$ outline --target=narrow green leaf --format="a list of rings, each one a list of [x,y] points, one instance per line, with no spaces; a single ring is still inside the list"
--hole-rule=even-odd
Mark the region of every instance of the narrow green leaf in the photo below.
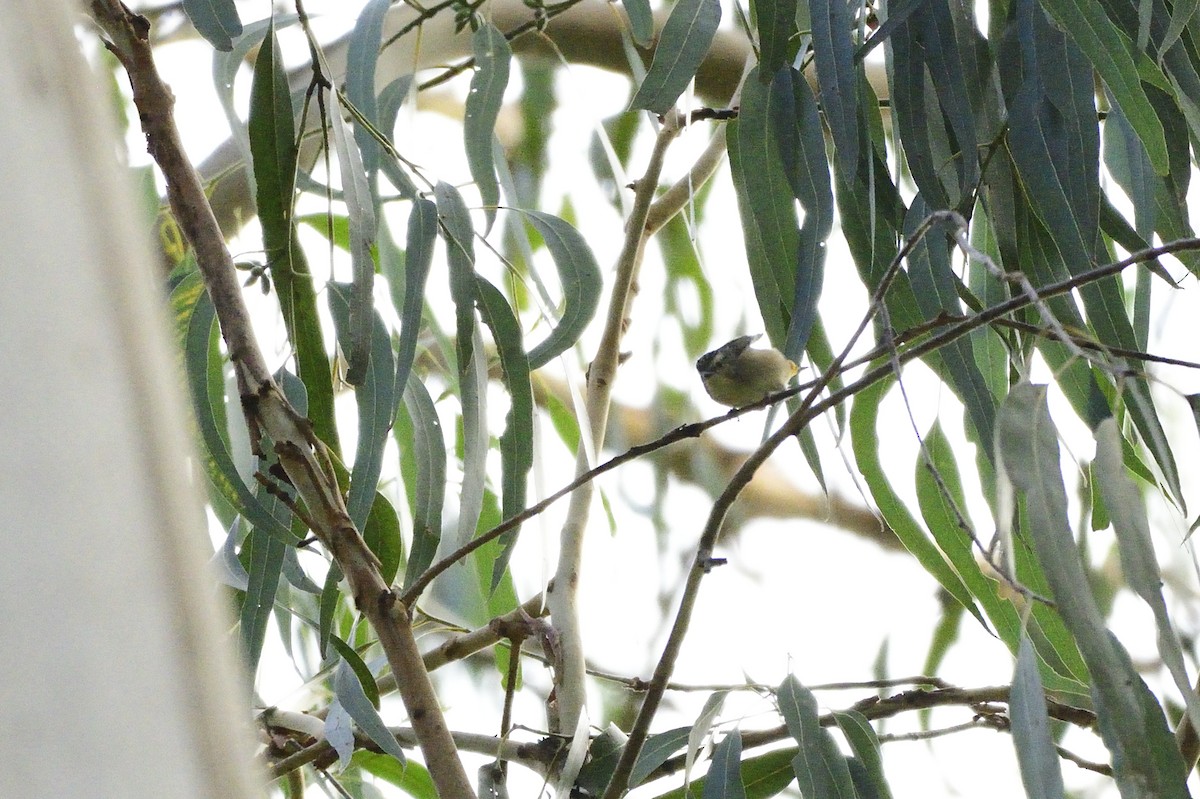
[[[238,473],[224,436],[224,387],[220,380],[219,353],[216,347],[217,336],[215,311],[198,272],[193,272],[178,284],[172,292],[170,300],[190,391],[194,417],[199,428],[202,466],[210,483],[225,501],[252,524],[287,544],[295,543],[296,537],[287,526],[280,523],[266,510]],[[219,362],[214,374],[209,365],[214,358]]]
[[[662,256],[666,282],[662,293],[665,314],[679,320],[684,345],[690,359],[694,359],[707,350],[715,335],[714,324],[715,295],[712,285],[703,272],[691,234],[692,224],[684,214],[677,214],[665,225],[656,237]],[[698,204],[702,204],[710,193],[702,191],[697,196]]]
[[[776,344],[785,342],[790,321],[789,305],[795,292],[794,266],[799,245],[799,227],[792,189],[788,182],[773,127],[773,104],[780,98],[760,81],[753,69],[743,85],[739,118],[730,124],[727,138],[730,165],[742,223],[751,278],[769,339]]]
[[[1177,0],[1172,5],[1169,26],[1159,45],[1159,53],[1167,53],[1177,43],[1200,4],[1200,0]]]
[[[935,91],[941,124],[949,131],[952,148],[949,163],[943,165],[943,169],[953,174],[945,179],[951,181],[957,176],[957,205],[974,191],[979,178],[978,141],[973,112],[980,99],[974,96],[967,82],[968,62],[973,58],[972,41],[959,41],[949,3],[923,3],[918,16],[910,24],[919,25],[926,66]]]
[[[1142,53],[1137,52],[1132,41],[1109,20],[1105,13],[1103,4],[1085,0],[1041,0],[1041,5],[1054,19],[1060,29],[1066,32],[1086,55],[1107,86],[1144,144],[1155,173],[1166,174],[1168,169],[1166,142],[1162,126],[1142,86],[1142,80],[1166,80],[1157,67]]]
[[[282,571],[289,584],[296,589],[312,595],[320,595],[322,586],[317,585],[304,571],[300,564],[295,547],[289,547],[285,550]],[[285,646],[290,646],[290,640],[285,642]],[[277,607],[277,612],[281,610]]]
[[[265,42],[255,62],[248,126],[250,147],[257,189],[256,200],[268,261],[273,264],[281,258],[287,257],[292,233],[292,206],[297,158],[294,123],[295,116],[282,57],[274,28],[272,24],[266,29]]]
[[[892,106],[904,151],[915,182],[928,203],[935,208],[957,207],[973,189],[978,177],[978,162],[972,105],[965,81],[965,73],[948,4],[907,0],[904,4],[918,7],[892,34]]]
[[[688,740],[688,746],[685,759],[685,780],[689,776],[703,743],[707,737],[717,716],[720,712],[729,692],[725,690],[719,690],[710,695],[707,699],[689,733]]]
[[[660,35],[651,66],[630,104],[631,110],[643,109],[663,115],[672,107],[694,76],[709,49],[721,18],[721,7],[718,0],[681,0],[672,10]]]
[[[530,369],[540,368],[575,343],[593,317],[600,301],[603,285],[601,272],[592,250],[578,230],[561,218],[538,211],[522,211],[544,240],[555,264],[563,294],[563,307],[560,319],[548,336],[529,351]]]
[[[1109,417],[1095,431],[1097,449],[1093,469],[1095,480],[1116,534],[1123,573],[1128,584],[1151,609],[1155,620],[1159,653],[1185,701],[1193,726],[1200,730],[1200,704],[1188,676],[1179,635],[1171,623],[1166,602],[1162,592],[1162,578],[1153,546],[1144,500],[1139,488],[1126,472],[1123,453],[1123,441],[1115,420]]]
[[[1028,796],[1049,799],[1064,797],[1064,787],[1059,760],[1050,731],[1045,697],[1032,645],[1027,637],[1022,634],[1010,693],[1009,710],[1012,723],[1012,735],[1023,783]]]
[[[892,380],[883,380],[859,394],[851,407],[850,422],[851,440],[856,462],[874,500],[887,523],[907,549],[915,556],[923,568],[982,624],[986,624],[970,592],[905,506],[890,484],[881,463],[879,443],[876,427],[879,405],[891,384]]]
[[[486,486],[486,462],[489,449],[486,402],[488,383],[488,371],[480,329],[476,327],[472,334],[473,340],[470,361],[460,366],[463,370],[460,383],[462,438],[462,466],[463,474],[459,502],[459,514],[456,532],[451,544],[453,550],[465,545],[477,532],[484,503]]]
[[[329,657],[329,642],[332,635],[337,613],[341,603],[341,596],[339,585],[343,575],[340,569],[334,561],[328,569],[319,600],[318,643],[319,651],[323,657]]]
[[[854,179],[861,163],[859,125],[856,90],[858,82],[854,60],[854,47],[852,39],[853,17],[848,0],[809,0],[812,27],[813,53],[820,91],[820,99],[835,147],[838,170],[846,177]]]
[[[198,32],[217,50],[227,52],[233,49],[233,39],[242,33],[242,26],[234,0],[183,0],[183,8]]]
[[[938,222],[911,250],[907,260],[911,285],[920,311],[927,321],[941,314],[960,315],[962,311],[951,263],[951,254],[947,237],[950,229]],[[961,339],[938,350],[938,360],[944,369],[932,364],[954,390],[964,404],[979,441],[990,459],[994,432],[996,402],[982,374],[976,364],[970,342]],[[919,196],[910,209],[905,228],[910,237],[923,222],[930,210]]]
[[[790,748],[774,750],[758,756],[742,759],[740,769],[746,799],[769,799],[785,790],[796,779],[792,765],[797,750]]]
[[[1045,387],[1023,383],[1015,386],[1002,406],[997,429],[997,449],[1010,482],[1024,495],[1030,536],[1060,615],[1076,640],[1088,667],[1101,736],[1112,755],[1114,775],[1123,797],[1187,797],[1185,769],[1160,705],[1134,669],[1127,652],[1105,627],[1103,618],[1092,594],[1078,550],[1071,535],[1056,432],[1047,408]]]
[[[272,613],[287,545],[268,532],[252,528],[243,542],[240,555],[248,575],[247,587],[239,608],[239,624],[243,658],[248,675],[256,674],[269,620]],[[289,523],[291,513],[276,497],[266,497],[268,511],[282,526]]]
[[[380,693],[373,674],[367,665],[351,645],[338,636],[334,635],[329,639],[334,649],[342,659],[342,663],[351,669],[359,684],[367,701],[378,711],[380,704]]]
[[[798,752],[792,762],[802,795],[808,799],[855,799],[856,793],[846,761],[829,732],[821,727],[815,696],[792,675],[788,675],[777,691],[777,701],[789,733],[798,744]]]
[[[355,390],[355,400],[358,412],[358,436],[347,505],[352,521],[360,531],[365,525],[373,503],[382,466],[383,454],[397,401],[394,395],[395,368],[389,336],[382,320],[377,313],[369,311],[368,320],[372,322],[370,356],[368,366]],[[355,290],[354,285],[330,281],[328,298],[339,341],[345,350],[354,334],[352,303]]]
[[[692,727],[680,727],[669,731],[649,736],[646,741],[631,772],[629,783],[631,788],[640,784],[668,759],[686,745]]]
[[[786,789],[795,779],[792,762],[798,751],[794,746],[770,751],[764,754],[741,760],[740,769],[746,799],[769,799]],[[692,799],[703,796],[708,780],[707,775],[678,788],[661,795],[656,799]]]
[[[757,26],[759,49],[759,76],[762,81],[769,82],[778,70],[790,63],[794,49],[792,38],[797,35],[797,0],[758,0],[754,5],[754,18]]]
[[[243,520],[241,516],[235,516],[231,524],[223,544],[210,561],[216,569],[216,576],[221,583],[238,591],[245,592],[248,588],[249,579],[245,567],[238,558],[238,547],[241,542],[242,524]]]
[[[834,211],[829,164],[826,156],[824,134],[816,101],[805,77],[795,69],[787,68],[777,74],[771,84],[771,110],[779,152],[794,197],[799,200],[804,211],[804,220],[798,232],[798,245],[794,259],[793,292],[790,309],[791,316],[787,337],[780,349],[797,363],[807,346],[809,336],[817,319],[817,306],[823,283],[827,240],[832,230]]]
[[[468,560],[474,579],[474,592],[479,601],[468,617],[469,622],[476,626],[484,626],[492,619],[514,610],[519,604],[511,573],[505,570],[497,577],[496,563],[502,551],[501,542],[494,540],[475,551]],[[477,531],[489,530],[501,522],[499,503],[494,492],[486,489],[478,518]],[[496,669],[502,679],[506,676],[510,652],[507,648],[497,648]]]
[[[338,159],[343,195],[350,222],[350,251],[353,270],[353,290],[349,299],[350,312],[349,316],[350,346],[344,349],[347,355],[346,382],[359,387],[366,378],[368,363],[372,349],[374,262],[371,253],[371,245],[375,240],[377,224],[373,198],[358,146],[350,135],[339,94],[335,91],[329,94],[329,122]]]
[[[402,475],[408,492],[413,522],[413,539],[405,574],[404,585],[409,588],[433,561],[441,535],[442,507],[446,481],[446,447],[435,406],[424,386],[411,372],[404,393],[404,403],[397,417],[395,435],[400,446]]]
[[[459,192],[452,186],[440,181],[434,188],[441,234],[445,241],[449,266],[451,296],[456,308],[456,352],[460,377],[464,375],[472,356],[473,339],[475,327],[475,282],[473,238],[474,232],[469,213]]]
[[[747,799],[740,768],[741,750],[741,732],[735,728],[726,735],[715,749],[702,793],[703,799]]]
[[[386,753],[397,759],[402,764],[406,762],[406,757],[394,735],[390,732],[365,692],[358,673],[350,666],[344,651],[339,649],[342,659],[334,673],[333,688],[339,702],[362,731]]]
[[[856,786],[860,784],[858,779],[865,779],[871,788],[870,796],[876,799],[891,799],[891,793],[884,773],[878,737],[867,719],[857,711],[833,712],[835,721],[850,745],[853,754],[861,768],[861,777],[856,778]],[[859,792],[861,799],[866,799],[860,788]]]
[[[369,0],[362,8],[348,41],[345,85],[346,99],[366,120],[378,129],[380,120],[379,110],[375,92],[376,65],[378,61],[384,18],[391,4],[391,0]],[[363,166],[367,175],[373,175],[379,167],[382,150],[378,142],[364,126],[356,126],[354,136],[361,153]]]
[[[626,735],[612,725],[593,739],[589,749],[587,761],[580,770],[575,787],[579,790],[595,795],[601,794],[609,782],[623,751]],[[640,784],[673,755],[686,745],[691,729],[690,725],[648,736],[630,775],[629,784],[631,788]]]
[[[340,446],[333,414],[333,392],[330,366],[316,306],[316,296],[306,258],[296,239],[292,206],[297,162],[294,114],[283,64],[273,26],[268,26],[267,38],[271,45],[261,48],[256,64],[251,96],[249,130],[258,213],[272,282],[279,301],[288,337],[295,351],[299,375],[305,384],[314,431],[339,456]]]
[[[920,674],[939,674],[948,654],[960,638],[964,610],[961,605],[943,593],[938,596],[940,613],[930,632],[929,644]],[[918,715],[922,729],[928,729],[931,711],[924,708]]]
[[[357,750],[351,761],[376,777],[399,788],[416,799],[437,799],[438,795],[430,775],[425,767],[417,761],[400,762],[389,755],[371,752],[367,750]]]
[[[325,740],[334,750],[337,754],[339,764],[343,769],[349,766],[356,745],[352,719],[349,714],[339,701],[334,701],[329,707],[324,721],[323,732]]]
[[[1155,223],[1154,188],[1158,178],[1153,172],[1143,145],[1120,109],[1116,107],[1111,110],[1104,126],[1104,159],[1111,175],[1125,192],[1133,206],[1137,233],[1144,239],[1152,239]]]
[[[985,611],[1000,638],[1015,652],[1020,636],[1020,619],[1012,604],[1002,597],[1000,584],[982,572],[969,533],[960,526],[960,515],[967,508],[960,474],[953,449],[939,424],[935,423],[924,439],[924,450],[929,459],[919,455],[915,478],[918,504],[923,517],[938,547],[949,561],[956,573]]]
[[[484,22],[474,34],[472,40],[475,68],[465,105],[464,128],[464,145],[471,174],[480,192],[486,219],[485,233],[492,228],[500,198],[493,153],[493,143],[495,126],[509,78],[512,53],[504,34],[490,23]]]
[[[534,407],[529,361],[523,347],[519,322],[502,293],[480,276],[476,285],[482,317],[491,330],[500,360],[503,379],[509,393],[510,405],[504,432],[500,437],[502,493],[502,515],[506,520],[525,510],[528,475],[533,465]],[[508,559],[519,532],[519,527],[501,537],[502,552],[493,566],[493,589],[507,566]]]
[[[1008,391],[1009,351],[1005,340],[998,330],[989,326],[972,332],[970,336],[975,363],[997,404]],[[970,259],[968,265],[967,286],[985,308],[1009,298],[1007,287],[993,277],[983,263],[976,259]],[[971,220],[971,244],[981,252],[988,254],[998,264],[1003,264],[1003,259],[995,227],[988,209],[977,206]]]
[[[1023,28],[1029,39],[1021,44],[1028,74],[1010,113],[1010,149],[1031,206],[1048,229],[1053,246],[1072,275],[1091,268],[1102,251],[1099,235],[1100,206],[1098,168],[1099,146],[1094,96],[1090,84],[1092,68],[1061,31],[1054,29],[1041,13],[1031,13]],[[1101,343],[1136,350],[1137,341],[1125,307],[1122,289],[1116,277],[1089,284],[1080,290],[1090,323]],[[1134,378],[1125,383],[1129,410],[1140,433],[1161,469],[1168,489],[1182,508],[1183,501],[1177,468],[1145,381]]]
[[[403,553],[403,543],[399,518],[393,505],[382,493],[376,492],[366,522],[362,529],[363,540],[380,561],[380,575],[386,584],[391,585],[398,571]]]
[[[887,269],[897,250],[897,243],[906,209],[903,201],[891,178],[888,167],[880,158],[882,142],[882,124],[877,112],[878,99],[864,76],[860,77],[858,90],[860,117],[859,131],[862,142],[859,152],[860,165],[853,175],[845,175],[841,169],[835,171],[835,193],[842,230],[860,276],[867,287],[873,290]],[[903,291],[903,286],[898,284],[892,291]],[[902,325],[895,318],[892,324]],[[732,135],[730,153],[732,162]]]
[[[819,450],[815,436],[810,427],[804,427],[796,436],[797,442],[806,461],[818,482],[822,492],[828,492]]]
[[[403,286],[403,299],[396,305],[401,324],[396,362],[395,385],[397,394],[403,393],[415,358],[420,331],[425,295],[425,285],[431,268],[437,231],[437,208],[435,204],[422,198],[417,198],[409,215],[403,274],[389,273],[389,282],[394,286]]]
[[[410,94],[414,76],[410,74],[400,76],[386,85],[377,98],[378,128],[389,139],[394,140],[394,131],[399,110]],[[403,198],[417,199],[418,191],[409,174],[395,157],[381,157],[380,169]]]
[[[633,40],[639,47],[648,48],[652,42],[654,31],[654,24],[650,5],[648,0],[621,0],[630,22],[630,30]]]
[[[252,191],[256,193],[247,127],[241,119],[234,96],[234,85],[241,68],[246,64],[249,52],[261,43],[268,28],[281,29],[297,21],[295,15],[272,15],[266,19],[253,22],[245,26],[242,35],[237,38],[229,52],[215,52],[213,58],[212,75],[215,90],[231,132],[233,140],[244,160],[245,171],[249,178]]]

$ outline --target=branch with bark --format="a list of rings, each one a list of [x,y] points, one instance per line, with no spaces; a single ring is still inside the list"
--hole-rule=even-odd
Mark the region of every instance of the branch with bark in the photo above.
[[[290,404],[272,376],[254,336],[236,270],[198,174],[185,153],[172,113],[174,98],[158,73],[150,44],[148,22],[115,0],[93,0],[89,10],[107,38],[106,45],[127,71],[149,151],[166,178],[168,201],[179,225],[192,249],[215,309],[236,378],[243,411],[256,455],[264,456],[263,445],[269,441],[274,455],[304,504],[305,519],[346,576],[356,606],[370,622],[387,657],[434,783],[443,799],[471,799],[474,795],[413,636],[409,609],[382,579],[378,562],[350,518],[329,455],[306,419]]]

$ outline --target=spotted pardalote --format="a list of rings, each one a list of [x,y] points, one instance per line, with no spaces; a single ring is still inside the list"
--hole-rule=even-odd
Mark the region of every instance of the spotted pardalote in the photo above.
[[[797,365],[773,348],[757,349],[749,347],[762,334],[741,336],[702,356],[695,362],[707,392],[716,402],[732,407],[741,407],[759,401],[769,394],[783,389],[797,371]]]

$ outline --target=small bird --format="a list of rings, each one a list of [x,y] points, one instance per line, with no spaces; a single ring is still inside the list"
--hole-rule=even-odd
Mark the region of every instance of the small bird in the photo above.
[[[775,349],[751,349],[750,345],[762,334],[741,336],[700,357],[695,363],[709,397],[729,407],[741,407],[757,402],[769,394],[783,389],[798,370],[797,365]]]

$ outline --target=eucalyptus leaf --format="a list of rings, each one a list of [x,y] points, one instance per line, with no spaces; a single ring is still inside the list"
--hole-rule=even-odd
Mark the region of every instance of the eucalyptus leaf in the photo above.
[[[648,0],[622,0],[630,25],[630,32],[635,43],[644,48],[651,44],[654,31],[654,22],[650,5]]]
[[[891,799],[891,793],[884,774],[879,739],[870,723],[861,713],[853,710],[833,713],[834,719],[848,742],[858,765],[859,774],[856,778],[852,772],[860,798],[863,794],[862,785],[870,785],[869,796],[879,799]]]
[[[380,115],[375,91],[376,71],[385,16],[391,5],[391,0],[368,0],[360,12],[350,36],[347,47],[346,86],[346,100],[372,125],[379,129]],[[380,166],[381,146],[364,126],[356,126],[354,137],[361,154],[363,166],[367,175],[373,175]]]
[[[742,778],[740,766],[742,745],[741,732],[735,728],[724,737],[715,749],[703,789],[702,795],[703,799],[746,799],[746,791]]]
[[[358,437],[347,505],[351,519],[359,530],[363,529],[371,509],[382,467],[383,452],[388,436],[397,400],[394,395],[395,366],[389,336],[380,316],[372,311],[367,318],[372,322],[370,359],[368,367],[355,391],[355,400],[358,412]],[[354,335],[352,309],[355,286],[331,281],[328,297],[339,340],[345,347]]]
[[[396,357],[395,392],[402,393],[407,383],[416,354],[425,299],[425,287],[432,265],[437,229],[437,206],[428,200],[418,198],[414,201],[408,222],[403,274],[388,274],[393,286],[403,285],[403,300],[397,304],[401,325],[398,349]]]
[[[343,658],[334,671],[333,689],[338,701],[361,730],[386,753],[397,759],[401,763],[406,763],[406,757],[394,735],[390,732],[364,690],[360,674],[348,663],[346,650],[342,647],[339,651]]]
[[[1026,636],[1022,636],[1010,694],[1009,711],[1012,722],[1012,735],[1022,779],[1028,796],[1050,799],[1059,799],[1065,792],[1059,759],[1050,731],[1045,696],[1040,679],[1033,647]]]
[[[345,381],[359,387],[366,379],[368,364],[372,350],[374,263],[371,253],[371,246],[375,239],[377,225],[374,199],[371,192],[359,149],[349,131],[337,91],[329,94],[329,120],[341,175],[343,196],[350,222],[350,251],[354,277],[349,302],[349,347],[345,348],[348,364]]]
[[[233,49],[233,39],[242,33],[242,25],[234,0],[183,0],[183,9],[199,33],[217,50],[227,52]]]
[[[452,186],[440,181],[435,187],[434,192],[437,204],[441,235],[445,241],[449,265],[451,297],[456,309],[456,320],[455,341],[460,377],[464,375],[472,356],[472,350],[475,327],[475,315],[476,289],[474,259],[474,230],[466,205],[458,191]]]
[[[1113,758],[1114,775],[1123,796],[1187,797],[1185,768],[1160,705],[1136,671],[1125,649],[1106,629],[1070,530],[1066,496],[1061,470],[1057,433],[1048,411],[1045,387],[1022,383],[1014,387],[1003,404],[997,427],[997,447],[1004,471],[1014,487],[1024,496],[1030,535],[1060,615],[1077,642],[1088,666],[1100,733]]]
[[[222,431],[224,423],[224,408],[217,400],[223,397],[223,386],[218,385],[218,393],[209,393],[211,371],[208,364],[215,359],[219,364],[220,356],[216,349],[216,321],[215,310],[198,273],[193,273],[177,285],[169,298],[184,359],[195,419],[199,428],[201,448],[201,465],[212,487],[251,524],[287,544],[295,543],[296,538],[289,528],[275,519],[246,484],[238,472]]]
[[[502,515],[507,520],[525,509],[527,480],[534,461],[534,405],[529,362],[522,343],[520,326],[515,315],[500,291],[480,277],[478,283],[479,308],[485,322],[491,330],[499,357],[504,382],[509,392],[510,407],[500,439],[502,494]],[[497,584],[506,567],[519,530],[517,528],[501,538],[502,552],[493,565],[493,590]]]
[[[694,77],[712,42],[721,19],[721,6],[719,0],[681,0],[673,7],[660,35],[651,66],[630,104],[630,109],[644,109],[662,115],[670,109]]]
[[[1109,89],[1144,145],[1151,164],[1157,174],[1166,174],[1168,168],[1166,143],[1162,126],[1147,96],[1143,82],[1148,78],[1166,80],[1157,67],[1142,53],[1137,52],[1133,42],[1106,17],[1103,4],[1084,0],[1041,0],[1041,4],[1050,14],[1061,29],[1067,32],[1086,55]]]
[[[731,171],[744,233],[751,280],[769,339],[779,345],[786,340],[790,319],[789,309],[795,290],[795,266],[799,243],[799,224],[792,191],[774,131],[775,107],[783,98],[762,84],[755,67],[743,85],[739,118],[729,126],[728,148]]]
[[[563,295],[563,309],[557,324],[546,338],[529,351],[528,358],[531,370],[541,367],[573,345],[593,318],[601,297],[603,282],[599,266],[588,243],[574,227],[561,218],[538,211],[523,211],[525,215],[544,240],[556,266]]]
[[[798,752],[792,762],[802,795],[814,799],[855,799],[856,793],[845,757],[841,753],[829,733],[821,727],[815,696],[792,675],[788,675],[777,691],[777,701],[789,733],[798,745]]]
[[[256,674],[281,574],[285,553],[289,545],[267,532],[252,527],[242,544],[240,559],[245,565],[248,578],[247,587],[239,608],[239,625],[243,659],[248,674]],[[266,509],[282,526],[289,523],[291,512],[277,497],[268,496],[263,499]]]
[[[860,163],[859,112],[857,106],[857,80],[852,37],[852,12],[849,0],[809,0],[813,41],[813,55],[820,88],[820,99],[835,147],[837,168],[848,178],[856,178]],[[895,15],[889,12],[889,20]]]
[[[484,22],[472,37],[475,68],[465,105],[464,127],[464,141],[468,164],[473,178],[480,192],[486,219],[486,229],[490,230],[494,221],[499,200],[499,187],[493,155],[493,142],[495,127],[509,78],[512,53],[504,34],[489,22]]]
[[[1195,729],[1200,729],[1200,705],[1187,672],[1180,637],[1171,623],[1167,604],[1162,591],[1163,580],[1155,554],[1145,505],[1140,489],[1127,474],[1123,454],[1123,442],[1115,420],[1109,417],[1096,430],[1097,451],[1093,471],[1100,493],[1116,534],[1122,569],[1128,584],[1151,609],[1155,620],[1159,653],[1185,701],[1188,715]]]
[[[408,491],[413,523],[413,538],[403,585],[408,589],[433,561],[442,533],[442,510],[446,481],[446,447],[436,409],[425,387],[411,372],[403,396],[403,406],[397,417],[395,435],[400,445],[404,483]]]
[[[797,33],[797,0],[760,0],[755,5],[755,17],[757,28],[760,55],[759,59],[760,79],[767,81],[780,69],[791,62],[789,54],[792,48],[792,39]]]

